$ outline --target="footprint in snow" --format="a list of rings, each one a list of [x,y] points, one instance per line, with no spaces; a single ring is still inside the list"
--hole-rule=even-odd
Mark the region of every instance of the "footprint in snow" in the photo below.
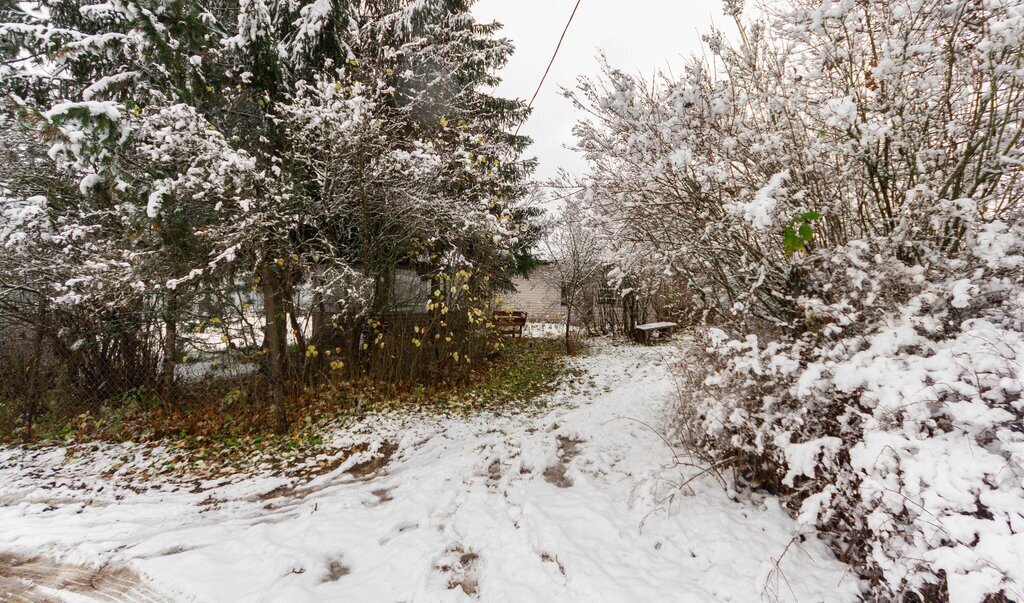
[[[440,561],[435,565],[435,569],[444,574],[448,575],[448,588],[452,590],[460,587],[465,594],[472,596],[479,595],[479,587],[478,566],[480,558],[478,554],[471,550],[465,550],[461,544],[457,543],[448,547]]]
[[[343,563],[340,559],[333,559],[328,562],[325,575],[321,583],[335,582],[339,580],[350,573],[350,568]]]
[[[557,436],[559,461],[553,465],[548,466],[544,471],[543,476],[545,480],[552,484],[561,488],[568,488],[572,486],[574,482],[567,476],[568,463],[580,453],[578,447],[582,440],[560,435]]]
[[[392,492],[395,487],[390,487],[388,488],[380,488],[372,490],[370,493],[373,497],[372,499],[362,501],[365,507],[377,507],[393,500]]]

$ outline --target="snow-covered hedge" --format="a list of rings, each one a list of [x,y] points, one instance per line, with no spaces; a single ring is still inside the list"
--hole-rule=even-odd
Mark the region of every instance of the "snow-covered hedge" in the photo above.
[[[978,224],[964,254],[929,265],[907,265],[889,251],[859,240],[809,258],[800,268],[814,293],[798,299],[808,330],[796,338],[770,333],[735,337],[716,327],[706,331],[701,347],[688,360],[679,427],[716,462],[731,459],[741,469],[741,476],[783,494],[802,522],[830,534],[838,552],[873,582],[873,590],[890,595],[914,591],[928,598],[946,595],[953,601],[979,601],[998,593],[1019,600],[1024,594],[1024,308],[1024,229],[997,220]]]

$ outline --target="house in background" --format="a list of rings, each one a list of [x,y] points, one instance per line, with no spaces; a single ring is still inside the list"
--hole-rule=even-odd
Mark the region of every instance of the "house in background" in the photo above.
[[[527,312],[529,323],[543,323],[564,324],[567,314],[566,293],[559,270],[553,262],[542,260],[526,277],[518,276],[510,279],[514,290],[495,296],[495,309]],[[627,326],[623,316],[624,301],[620,291],[607,283],[603,274],[592,281],[578,297],[573,309],[573,324],[584,326],[595,332],[622,332]],[[392,273],[384,319],[385,323],[401,323],[407,326],[424,323],[427,316],[425,305],[432,297],[432,288],[429,280],[410,267],[397,265]],[[329,298],[325,299],[326,313],[330,315],[341,313],[344,309]]]
[[[518,277],[511,279],[515,290],[503,296],[500,305],[503,309],[527,312],[529,323],[564,323],[567,315],[566,294],[558,268],[551,262],[543,261],[526,277]],[[592,286],[588,286],[574,307],[573,324],[584,324],[598,331],[605,332],[619,331],[623,324],[623,307],[621,294],[616,288],[608,285],[604,278],[595,278]]]
[[[500,305],[505,309],[517,311],[527,311],[530,323],[561,323],[565,321],[567,311],[562,294],[561,279],[557,268],[549,262],[542,262],[531,271],[528,277],[519,276],[511,280],[516,290],[502,296]]]

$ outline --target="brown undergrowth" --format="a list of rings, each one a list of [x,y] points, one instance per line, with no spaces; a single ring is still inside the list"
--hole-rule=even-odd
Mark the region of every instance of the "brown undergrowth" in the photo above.
[[[265,402],[236,397],[229,390],[217,400],[207,394],[193,399],[183,398],[173,405],[158,403],[148,404],[144,396],[104,407],[97,413],[88,412],[69,417],[52,416],[38,422],[33,441],[25,444],[10,420],[0,428],[0,436],[6,443],[24,445],[27,449],[66,446],[71,454],[90,454],[109,444],[130,442],[135,444],[128,456],[151,457],[152,462],[143,463],[147,474],[217,475],[249,470],[320,473],[332,470],[357,450],[341,450],[325,439],[332,429],[354,422],[371,413],[396,412],[459,416],[481,411],[498,412],[526,412],[546,406],[545,395],[553,391],[562,380],[573,376],[560,341],[548,339],[510,340],[501,355],[481,363],[459,381],[430,386],[399,386],[369,379],[346,380],[292,393],[287,402],[291,429],[286,435],[274,435],[272,409]]]

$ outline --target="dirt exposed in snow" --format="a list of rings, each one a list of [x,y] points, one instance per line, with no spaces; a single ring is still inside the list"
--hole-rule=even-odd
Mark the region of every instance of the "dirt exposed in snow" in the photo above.
[[[558,436],[556,439],[558,443],[558,461],[545,469],[543,475],[544,479],[550,483],[562,488],[567,488],[572,486],[572,481],[567,476],[568,463],[572,461],[579,453],[578,445],[583,441],[578,439],[565,436]]]
[[[585,391],[562,390],[552,396],[550,410],[543,415],[489,414],[463,419],[427,419],[396,415],[372,417],[330,437],[337,450],[355,451],[327,474],[300,477],[276,475],[205,480],[189,488],[174,483],[118,484],[103,476],[111,461],[102,449],[94,458],[66,458],[58,451],[28,453],[0,448],[0,551],[32,563],[0,572],[0,582],[8,598],[103,600],[102,592],[83,592],[81,584],[95,579],[104,588],[125,588],[155,600],[516,601],[756,600],[855,601],[859,584],[813,534],[801,542],[798,527],[772,498],[733,500],[719,484],[704,476],[678,488],[695,470],[672,462],[676,455],[648,425],[657,426],[673,385],[661,356],[672,349],[605,345],[578,361]],[[43,574],[67,578],[33,582],[29,574],[43,567],[60,568]],[[132,598],[127,589],[112,598]]]
[[[351,570],[339,560],[332,560],[328,563],[327,574],[322,581],[327,582],[333,582],[337,581],[350,573]]]
[[[366,478],[374,475],[382,471],[391,460],[392,457],[398,449],[398,445],[392,442],[388,442],[380,446],[379,450],[369,459],[356,464],[347,469],[347,473],[357,478]]]
[[[0,601],[36,601],[59,600],[69,596],[79,595],[88,599],[149,602],[170,601],[148,587],[136,573],[123,565],[106,564],[96,568],[61,562],[42,556],[25,556],[8,553],[0,553]]]

